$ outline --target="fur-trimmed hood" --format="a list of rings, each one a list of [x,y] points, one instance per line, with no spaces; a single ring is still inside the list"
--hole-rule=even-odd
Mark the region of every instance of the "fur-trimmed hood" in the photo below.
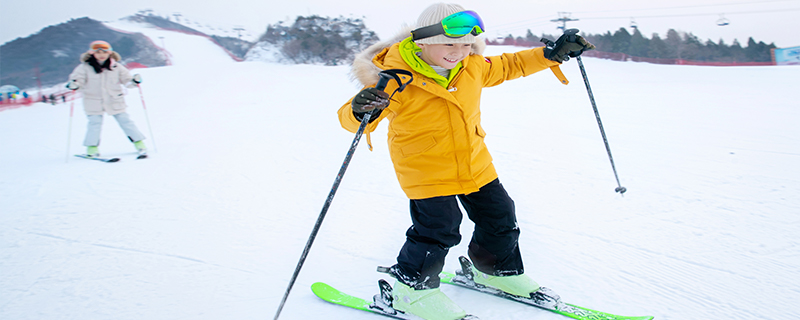
[[[384,50],[389,48],[396,43],[398,43],[409,37],[413,28],[405,25],[395,36],[386,41],[379,42],[374,44],[355,56],[350,72],[351,80],[357,81],[364,86],[368,86],[377,83],[380,78],[378,73],[383,70],[374,64],[373,58]],[[471,54],[482,55],[486,47],[485,41],[478,37],[476,42],[472,44]]]
[[[80,58],[80,62],[86,62],[92,55],[92,51],[88,51],[81,54]],[[109,58],[112,59],[117,62],[121,61],[121,57],[117,52],[113,51],[111,51]]]

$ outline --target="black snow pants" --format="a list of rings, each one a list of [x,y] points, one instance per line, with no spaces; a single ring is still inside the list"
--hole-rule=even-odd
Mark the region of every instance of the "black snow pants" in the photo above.
[[[410,200],[410,208],[413,225],[406,232],[407,239],[398,256],[396,265],[391,268],[392,273],[403,283],[417,289],[435,288],[439,286],[439,274],[443,269],[445,258],[450,248],[456,246],[461,240],[459,229],[462,219],[462,214],[456,199],[461,202],[469,217],[475,224],[475,229],[469,246],[468,253],[476,268],[485,273],[498,276],[518,275],[524,273],[523,264],[518,246],[519,231],[515,215],[514,203],[497,178],[474,193],[414,200]]]

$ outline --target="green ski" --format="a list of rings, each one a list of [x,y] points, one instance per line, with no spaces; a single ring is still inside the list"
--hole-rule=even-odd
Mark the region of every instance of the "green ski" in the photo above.
[[[623,316],[611,314],[590,309],[567,303],[562,302],[557,294],[548,288],[543,287],[529,298],[509,294],[494,288],[488,287],[475,283],[472,279],[472,264],[467,258],[462,256],[459,260],[462,266],[462,270],[455,271],[457,273],[442,272],[440,275],[440,282],[455,285],[530,305],[572,318],[580,320],[652,320],[653,316]]]
[[[397,319],[404,319],[409,320],[418,318],[409,316],[390,307],[389,306],[379,307],[374,303],[367,300],[344,293],[323,282],[317,282],[311,285],[311,288],[314,294],[320,298],[328,302],[355,309],[379,314]]]
[[[344,293],[323,282],[317,282],[312,284],[311,288],[315,295],[328,302],[355,309],[382,315],[396,319],[411,320],[425,320],[418,317],[392,308],[392,286],[382,278],[379,282],[380,293],[375,295],[372,302],[367,300]],[[469,315],[461,320],[480,320],[476,317]]]

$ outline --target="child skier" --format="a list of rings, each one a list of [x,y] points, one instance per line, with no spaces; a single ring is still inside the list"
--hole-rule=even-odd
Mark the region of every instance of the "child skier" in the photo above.
[[[88,118],[87,132],[83,145],[87,147],[87,156],[96,157],[100,155],[98,151],[104,112],[113,116],[137,150],[140,158],[146,157],[146,147],[143,140],[145,138],[125,111],[127,107],[124,100],[124,93],[120,85],[125,84],[129,87],[133,87],[142,82],[141,76],[137,74],[131,76],[129,70],[119,62],[121,58],[106,41],[97,40],[90,44],[90,50],[82,54],[80,58],[81,64],[71,73],[66,88],[74,90],[82,89],[84,110]]]
[[[346,130],[356,132],[365,113],[374,111],[366,131],[368,136],[384,118],[389,120],[388,139],[390,153],[399,183],[410,200],[412,225],[406,232],[407,239],[390,271],[397,279],[393,290],[394,308],[430,320],[451,320],[464,318],[467,313],[439,290],[439,279],[448,249],[460,243],[459,227],[463,217],[457,202],[462,204],[475,227],[468,249],[468,254],[476,269],[475,282],[527,298],[539,289],[539,285],[525,274],[518,244],[519,229],[516,221],[514,203],[499,180],[484,140],[486,134],[480,124],[480,95],[482,89],[559,65],[570,56],[574,57],[595,47],[579,36],[561,37],[554,48],[538,48],[497,56],[486,57],[480,56],[486,44],[475,36],[486,30],[478,14],[459,5],[439,3],[430,6],[422,12],[413,31],[399,35],[394,41],[376,44],[359,54],[353,63],[352,75],[366,87],[338,110],[339,120]],[[378,73],[387,69],[404,69],[414,74],[413,82],[389,100],[389,95],[374,88],[379,78]],[[398,86],[390,84],[385,90],[391,92]]]

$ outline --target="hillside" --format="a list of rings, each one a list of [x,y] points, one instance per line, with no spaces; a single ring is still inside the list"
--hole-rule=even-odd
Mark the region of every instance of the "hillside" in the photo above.
[[[285,24],[281,22],[269,26],[247,54],[246,60],[253,61],[275,62],[297,64],[346,65],[353,61],[354,56],[379,40],[376,34],[365,26],[363,20],[343,17],[334,18],[315,16],[304,17],[300,16],[291,24]]]
[[[119,22],[101,22],[88,18],[79,18],[57,25],[44,28],[38,33],[3,44],[0,49],[3,53],[0,57],[0,85],[11,84],[24,89],[41,85],[45,87],[63,82],[78,63],[78,58],[92,40],[104,39],[122,56],[124,64],[133,63],[137,66],[151,67],[164,66],[170,63],[168,49],[162,48],[158,38],[146,37],[140,32],[127,32],[109,26]],[[238,38],[214,34],[210,35],[178,22],[147,12],[141,12],[120,20],[143,26],[205,37],[226,50],[234,60],[277,62],[295,64],[314,64],[337,65],[349,63],[355,54],[378,40],[376,34],[366,28],[360,19],[318,17],[298,17],[294,23],[287,25],[279,23],[270,26],[255,44]]]
[[[212,35],[202,32],[178,22],[174,22],[166,18],[150,13],[146,14],[140,13],[124,18],[124,20],[152,25],[157,28],[208,37],[237,57],[243,59],[248,50],[252,47],[252,43],[241,39],[228,36]]]
[[[122,62],[126,64],[133,62],[150,67],[167,65],[167,58],[151,40],[139,33],[129,33],[109,28],[99,21],[84,17],[56,25],[47,27],[37,33],[24,38],[18,38],[0,46],[2,53],[0,57],[0,69],[3,73],[0,77],[0,85],[11,84],[21,88],[37,87],[37,73],[42,86],[48,86],[66,81],[69,74],[79,63],[79,58],[82,53],[88,50],[88,44],[92,41],[101,39],[109,42],[112,46],[122,57]]]

